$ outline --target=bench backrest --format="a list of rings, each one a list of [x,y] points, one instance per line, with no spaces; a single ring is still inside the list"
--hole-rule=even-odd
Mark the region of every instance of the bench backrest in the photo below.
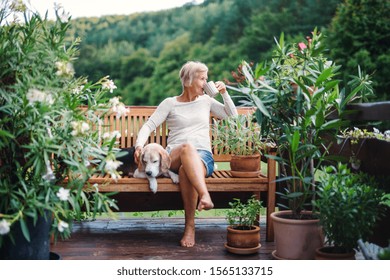
[[[118,118],[115,113],[105,116],[103,126],[103,132],[114,131],[119,131],[121,136],[118,140],[118,148],[125,148],[134,146],[138,135],[138,133],[142,126],[154,112],[157,107],[155,106],[126,106],[129,110],[126,116]],[[147,142],[148,143],[157,143],[166,148],[167,143],[168,127],[164,121],[154,132],[152,132]],[[230,155],[219,155],[216,148],[212,147],[214,158],[216,162],[226,161],[230,161]],[[237,109],[239,114],[250,114],[254,112],[254,108],[250,107],[239,107]],[[211,116],[210,123],[212,123],[212,119],[215,116]],[[210,136],[213,137],[212,133],[210,128]]]

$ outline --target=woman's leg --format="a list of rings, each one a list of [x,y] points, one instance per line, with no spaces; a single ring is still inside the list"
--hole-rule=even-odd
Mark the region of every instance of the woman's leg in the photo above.
[[[183,236],[180,242],[181,246],[186,247],[193,247],[195,244],[195,215],[196,207],[198,196],[196,191],[189,181],[182,165],[179,170],[179,179],[180,183],[179,184],[181,192],[185,215],[185,227]]]
[[[176,172],[179,172],[179,168],[183,167],[185,173],[188,179],[188,181],[196,191],[199,196],[199,203],[197,208],[199,211],[212,209],[214,205],[212,201],[205,182],[206,169],[195,147],[190,144],[182,144],[182,145],[172,150],[170,154],[171,158],[171,165],[170,169]]]
[[[183,236],[180,242],[182,247],[193,247],[195,244],[195,215],[197,199],[199,194],[200,200],[198,206],[198,210],[211,209],[213,205],[204,180],[206,172],[206,170],[196,150],[193,146],[185,144],[171,151],[170,155],[172,160],[171,169],[179,174],[179,183],[185,214],[185,228]]]

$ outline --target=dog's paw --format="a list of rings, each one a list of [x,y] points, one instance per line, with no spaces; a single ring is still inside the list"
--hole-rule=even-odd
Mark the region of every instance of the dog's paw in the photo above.
[[[179,182],[179,175],[171,171],[167,171],[169,172],[169,175],[173,183],[178,184]]]
[[[149,182],[149,187],[151,191],[155,194],[157,192],[158,186],[156,178],[148,178]]]

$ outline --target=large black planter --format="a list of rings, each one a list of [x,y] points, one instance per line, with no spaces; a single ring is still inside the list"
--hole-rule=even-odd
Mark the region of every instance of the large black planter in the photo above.
[[[3,240],[3,245],[0,249],[0,259],[7,260],[50,260],[50,235],[51,219],[50,215],[46,215],[46,218],[42,216],[39,217],[34,227],[32,219],[28,218],[26,222],[30,233],[31,242],[28,242],[23,235],[19,224],[17,224],[13,232],[13,236],[15,241],[15,245],[8,236]]]
[[[358,166],[358,171],[362,171],[371,175],[379,176],[386,175],[390,175],[390,166],[389,162],[390,152],[390,142],[373,138],[369,138],[365,139],[359,139],[357,143],[353,144],[351,143],[350,139],[345,139],[341,144],[335,145],[331,150],[331,154],[345,157],[347,162],[353,156],[360,162],[360,166]]]

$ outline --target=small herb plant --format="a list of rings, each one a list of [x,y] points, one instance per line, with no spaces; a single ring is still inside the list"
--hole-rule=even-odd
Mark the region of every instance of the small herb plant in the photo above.
[[[229,225],[236,229],[248,230],[252,229],[253,226],[256,220],[258,215],[260,215],[260,210],[263,208],[260,201],[254,196],[250,197],[246,203],[242,203],[240,199],[235,198],[233,202],[228,202],[231,208],[227,210],[226,217],[228,221]]]
[[[212,128],[213,134],[213,145],[218,146],[218,153],[221,154],[248,155],[259,153],[264,146],[261,136],[261,130],[259,125],[253,120],[253,116],[249,114],[245,115],[231,116],[222,120],[215,120]]]

